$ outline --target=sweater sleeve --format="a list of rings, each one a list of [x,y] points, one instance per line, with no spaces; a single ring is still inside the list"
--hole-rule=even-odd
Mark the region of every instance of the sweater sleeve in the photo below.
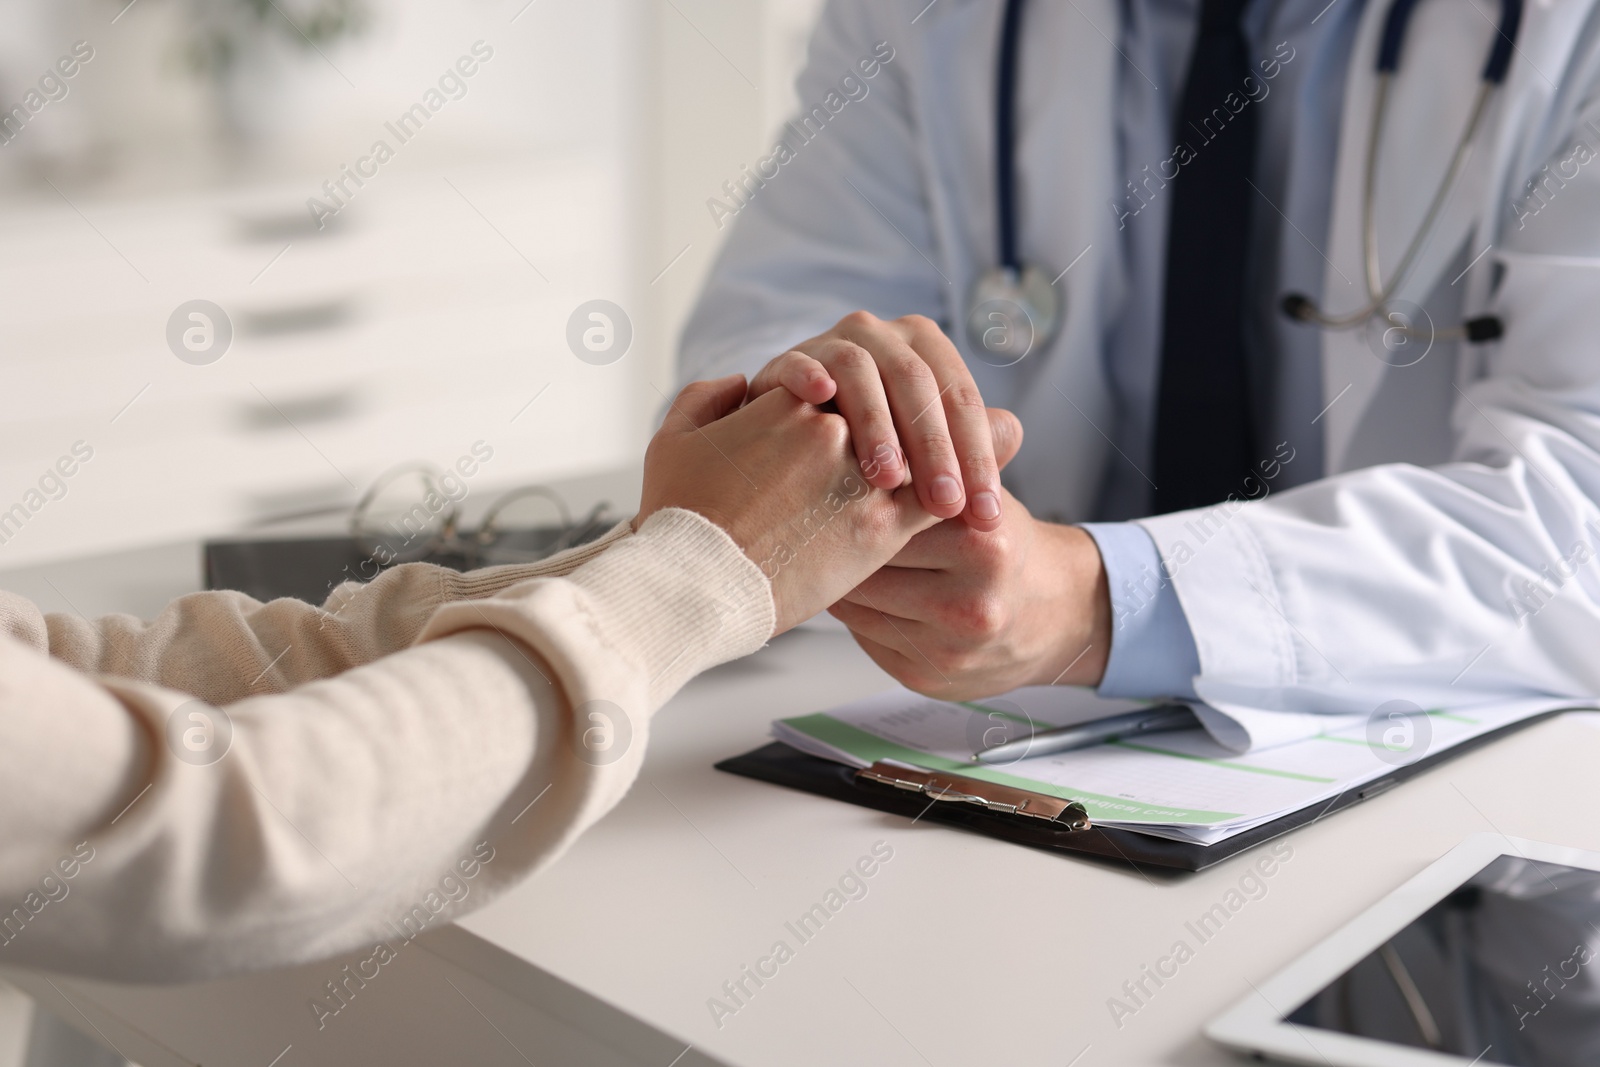
[[[638,773],[653,712],[695,673],[758,649],[772,633],[775,616],[768,580],[723,531],[694,513],[668,509],[563,576],[528,577],[487,597],[455,600],[433,611],[410,648],[294,689],[216,705],[150,681],[85,673],[14,638],[0,637],[0,850],[0,963],[113,978],[179,981],[302,962],[361,947],[385,958],[422,931],[481,905],[548,862],[620,799]]]
[[[429,564],[406,564],[389,569],[368,583],[346,582],[333,589],[323,606],[286,598],[263,603],[237,591],[209,591],[179,597],[151,621],[127,615],[111,615],[91,620],[70,614],[43,614],[28,600],[0,591],[0,632],[79,670],[147,682],[223,705],[253,695],[278,692],[370,662],[413,644],[435,609],[450,601],[483,599],[528,578],[566,575],[631,533],[623,522],[596,541],[534,564],[491,567],[464,573]]]

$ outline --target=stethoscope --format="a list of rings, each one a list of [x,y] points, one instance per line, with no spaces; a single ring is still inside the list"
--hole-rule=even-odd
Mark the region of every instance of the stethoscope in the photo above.
[[[1007,0],[1002,20],[996,82],[996,197],[998,244],[998,265],[982,273],[969,293],[966,322],[968,336],[981,359],[999,365],[1011,365],[1036,348],[1047,347],[1060,329],[1063,305],[1054,283],[1057,279],[1036,265],[1023,264],[1017,249],[1015,198],[1015,123],[1020,31],[1025,0]]]
[[[1506,77],[1520,26],[1523,0],[1501,0],[1501,15],[1469,117],[1458,139],[1444,178],[1440,182],[1425,214],[1387,284],[1383,283],[1376,245],[1376,227],[1374,207],[1379,148],[1385,126],[1390,85],[1398,67],[1405,34],[1418,0],[1393,0],[1386,14],[1376,65],[1376,80],[1363,183],[1362,218],[1362,249],[1367,303],[1357,310],[1337,315],[1324,312],[1306,295],[1292,292],[1283,298],[1281,310],[1291,318],[1327,329],[1350,329],[1376,319],[1390,324],[1385,332],[1432,339],[1484,342],[1500,338],[1504,327],[1500,317],[1489,315],[1468,319],[1455,329],[1419,330],[1389,306],[1431,234],[1480,129],[1490,101]]]
[[[1376,65],[1376,85],[1363,184],[1362,245],[1367,303],[1355,311],[1336,315],[1323,312],[1309,297],[1298,293],[1286,294],[1280,307],[1288,317],[1329,329],[1351,329],[1375,320],[1390,322],[1387,332],[1445,340],[1490,341],[1503,335],[1503,321],[1491,315],[1473,318],[1450,330],[1419,330],[1388,307],[1433,231],[1482,125],[1492,95],[1502,85],[1510,65],[1521,20],[1522,0],[1501,0],[1501,17],[1481,78],[1480,87],[1445,174],[1391,278],[1384,284],[1377,253],[1374,205],[1379,147],[1387,119],[1389,87],[1398,67],[1406,31],[1418,0],[1392,0],[1386,15]],[[1017,251],[1015,200],[1015,111],[1021,19],[1026,0],[1007,0],[1003,15],[997,71],[996,116],[996,194],[999,265],[982,273],[968,297],[967,335],[981,355],[1003,365],[1015,362],[1033,348],[1049,345],[1061,326],[1063,301],[1046,271],[1022,261]]]

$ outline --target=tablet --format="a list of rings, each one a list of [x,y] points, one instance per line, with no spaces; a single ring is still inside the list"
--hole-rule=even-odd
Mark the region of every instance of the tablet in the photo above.
[[[1205,1030],[1209,1037],[1236,1050],[1279,1061],[1337,1067],[1492,1064],[1550,1067],[1600,1063],[1600,854],[1490,834],[1470,838],[1265,983]]]

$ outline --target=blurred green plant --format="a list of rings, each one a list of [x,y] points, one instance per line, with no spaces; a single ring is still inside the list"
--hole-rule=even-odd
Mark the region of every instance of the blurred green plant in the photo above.
[[[364,0],[189,0],[193,28],[182,50],[186,66],[196,74],[213,77],[225,75],[248,50],[274,38],[284,39],[303,48],[314,49],[331,42],[358,34],[368,23],[368,11]]]

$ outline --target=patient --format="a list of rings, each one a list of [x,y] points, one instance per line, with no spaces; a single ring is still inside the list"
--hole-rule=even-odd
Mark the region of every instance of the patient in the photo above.
[[[386,940],[479,906],[554,858],[626,793],[643,759],[652,713],[699,671],[758,650],[770,637],[827,608],[935,521],[912,489],[856,462],[845,418],[816,407],[834,388],[811,379],[747,399],[742,376],[687,386],[647,450],[641,512],[598,542],[539,564],[458,573],[420,563],[395,568],[364,587],[336,590],[337,613],[289,599],[263,605],[237,592],[200,593],[177,600],[154,620],[43,615],[24,599],[0,594],[0,964],[126,979],[185,980],[302,962]],[[989,413],[1002,462],[1021,444],[1020,424],[999,411]]]

